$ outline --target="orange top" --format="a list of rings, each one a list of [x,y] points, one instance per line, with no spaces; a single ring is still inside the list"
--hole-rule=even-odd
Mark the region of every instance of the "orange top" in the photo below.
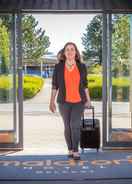
[[[80,94],[79,91],[80,78],[80,74],[78,69],[76,65],[75,66],[71,71],[68,70],[66,66],[65,65],[64,76],[66,91],[66,102],[77,103],[75,102],[80,102],[81,100]]]

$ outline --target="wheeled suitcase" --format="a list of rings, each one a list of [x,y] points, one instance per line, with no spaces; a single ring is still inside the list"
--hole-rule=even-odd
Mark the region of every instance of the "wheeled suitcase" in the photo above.
[[[97,150],[97,152],[100,147],[100,124],[98,119],[95,119],[94,107],[92,105],[92,107],[84,109],[84,111],[87,109],[91,109],[92,111],[92,118],[86,118],[84,114],[85,114],[83,111],[83,113],[81,125],[80,132],[80,146],[83,152],[84,147],[85,148],[96,148]]]

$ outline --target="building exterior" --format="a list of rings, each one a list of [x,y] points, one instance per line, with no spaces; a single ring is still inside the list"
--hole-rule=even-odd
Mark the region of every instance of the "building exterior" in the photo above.
[[[35,61],[24,59],[23,62],[23,69],[25,74],[36,74],[45,78],[52,77],[53,72],[55,64],[58,62],[57,59],[58,58],[54,55],[51,55],[47,54],[49,55],[44,55],[43,58],[42,57],[39,61]]]

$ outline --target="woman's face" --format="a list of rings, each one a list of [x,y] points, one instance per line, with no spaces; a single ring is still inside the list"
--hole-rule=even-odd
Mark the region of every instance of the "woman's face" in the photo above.
[[[66,46],[64,53],[67,60],[73,60],[74,59],[75,61],[76,51],[74,45],[70,44]]]

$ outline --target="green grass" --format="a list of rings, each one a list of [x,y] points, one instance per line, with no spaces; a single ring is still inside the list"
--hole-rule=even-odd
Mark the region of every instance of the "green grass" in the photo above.
[[[33,76],[25,75],[23,79],[23,89],[24,99],[32,98],[34,96],[40,91],[44,83],[44,81],[41,77],[35,76],[35,77]]]
[[[23,98],[26,99],[32,98],[34,96],[40,91],[44,83],[44,79],[38,76],[34,76],[26,75],[23,77]],[[13,79],[11,75],[1,75],[0,78],[0,102],[8,102],[13,100]],[[18,82],[16,82],[16,86],[18,87]],[[18,81],[18,79],[15,80]]]
[[[121,101],[128,101],[129,99],[129,91],[130,81],[128,77],[120,77],[116,78],[112,78],[112,99],[116,101],[117,99],[117,94],[119,94],[119,89],[121,94]],[[89,74],[87,78],[88,78],[88,85],[90,96],[92,100],[101,100],[102,98],[102,75],[90,74]]]
[[[102,97],[102,76],[100,75],[90,74],[92,75],[89,74],[87,78],[88,78],[88,85],[90,96],[93,101],[93,99],[96,100],[100,100]]]

